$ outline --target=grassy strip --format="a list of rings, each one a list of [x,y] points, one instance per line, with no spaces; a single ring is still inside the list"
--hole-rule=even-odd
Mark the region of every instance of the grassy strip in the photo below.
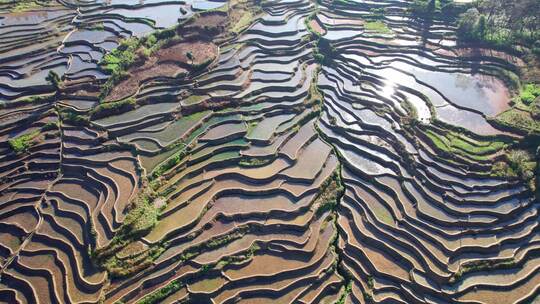
[[[178,279],[172,282],[164,287],[155,292],[152,293],[146,296],[137,303],[139,304],[150,304],[159,303],[166,298],[182,288],[185,285]]]
[[[242,167],[250,168],[253,167],[260,167],[268,164],[273,161],[275,157],[264,158],[252,157],[248,157],[250,158],[245,158],[239,161],[238,165]]]
[[[211,58],[209,58],[203,62],[198,64],[192,63],[190,65],[191,69],[196,72],[204,70],[207,67],[215,60],[215,57]]]
[[[119,114],[129,111],[135,108],[137,104],[135,98],[131,97],[126,99],[114,102],[104,103],[99,104],[99,105],[90,111],[91,119],[97,119]]]
[[[376,32],[382,34],[392,34],[393,32],[384,22],[380,21],[369,21],[364,24],[364,27],[366,30]]]
[[[255,252],[256,252],[262,248],[256,243],[253,243],[244,254],[240,255],[227,256],[222,259],[215,265],[214,264],[214,268],[218,269],[222,269],[227,266],[233,264],[241,262],[248,260],[252,257],[254,256]]]
[[[16,0],[18,1],[12,0],[0,0],[0,4],[14,4],[14,5],[11,9],[12,14],[13,13],[18,13],[36,9],[39,9],[45,6],[47,6],[53,4],[54,2],[50,0]]]
[[[516,267],[518,265],[514,259],[505,259],[497,261],[491,260],[483,260],[475,261],[461,265],[459,269],[450,279],[450,283],[454,283],[460,280],[463,275],[474,272],[485,271],[490,271],[500,269],[507,269]]]
[[[443,135],[437,133],[432,130],[427,130],[426,134],[437,148],[437,149],[472,159],[483,160],[487,160],[491,154],[495,153],[506,147],[508,143],[506,142],[496,140],[490,141],[479,141],[469,138],[464,135],[450,131]]]
[[[20,99],[16,99],[16,100],[9,103],[0,103],[0,109],[7,108],[11,108],[27,104],[35,104],[48,103],[53,101],[55,96],[55,94],[45,94],[43,95],[36,95],[25,97]]]

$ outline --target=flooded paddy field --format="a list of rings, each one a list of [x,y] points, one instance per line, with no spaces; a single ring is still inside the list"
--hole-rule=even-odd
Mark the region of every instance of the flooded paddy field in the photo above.
[[[435,20],[427,30],[407,13],[408,1],[318,1],[298,0],[276,1],[53,0],[49,1],[0,1],[0,236],[0,302],[11,303],[532,303],[540,292],[538,216],[539,205],[531,188],[520,180],[493,174],[495,164],[502,161],[505,149],[525,136],[492,122],[512,107],[513,92],[503,75],[518,72],[524,63],[513,55],[484,49],[468,50],[457,44],[454,24]],[[373,13],[385,11],[374,26]]]

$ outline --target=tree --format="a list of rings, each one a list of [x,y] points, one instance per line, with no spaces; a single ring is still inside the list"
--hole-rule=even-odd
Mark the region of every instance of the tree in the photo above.
[[[58,74],[52,70],[50,70],[46,78],[47,81],[52,85],[56,92],[60,91],[59,90],[60,82],[60,78]]]
[[[194,60],[194,56],[191,51],[189,51],[186,53],[186,57],[190,60],[191,60],[191,65],[193,65]]]
[[[478,36],[478,38],[485,38],[487,34],[487,24],[486,17],[485,15],[481,15],[478,21],[478,24],[476,28],[476,32]]]
[[[430,0],[427,7],[427,14],[428,14],[432,15],[431,14],[435,13],[436,7],[436,0]]]
[[[480,14],[477,8],[470,8],[462,15],[459,21],[458,26],[458,35],[462,38],[469,40],[476,38],[476,30],[477,24],[480,18]]]
[[[438,3],[439,5],[438,0],[415,0],[410,4],[408,9],[411,14],[417,16],[427,19],[432,19],[437,11]]]

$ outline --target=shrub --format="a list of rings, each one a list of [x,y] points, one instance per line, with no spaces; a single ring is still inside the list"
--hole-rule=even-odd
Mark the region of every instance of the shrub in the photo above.
[[[189,50],[186,54],[186,57],[190,60],[192,65],[193,65],[193,62],[195,58],[194,57],[193,53],[190,51]]]
[[[458,25],[458,30],[457,32],[459,37],[466,40],[472,40],[478,38],[476,34],[476,28],[480,15],[478,9],[474,8],[470,8],[461,16]]]
[[[164,29],[153,34],[157,40],[165,40],[174,37],[176,34],[176,28],[174,27],[172,28]]]
[[[57,91],[59,90],[60,82],[60,77],[57,73],[52,70],[50,70],[46,78],[47,81],[50,82],[54,89]]]
[[[383,8],[371,8],[370,11],[370,16],[375,19],[383,19],[384,17],[385,9]]]
[[[530,83],[530,84],[525,85],[521,91],[520,96],[521,101],[525,104],[529,105],[532,104],[535,99],[540,96],[540,86],[535,84]]]
[[[513,170],[512,170],[506,162],[502,161],[495,163],[492,167],[492,173],[494,176],[501,177],[517,177]]]
[[[157,42],[157,40],[156,36],[152,35],[149,35],[146,39],[144,43],[146,47],[150,48],[154,46]]]
[[[151,54],[151,50],[143,46],[144,47],[139,48],[136,52],[137,59],[140,61],[145,61]]]
[[[339,201],[345,190],[341,183],[341,179],[338,172],[335,172],[331,177],[326,180],[323,186],[316,199],[314,204],[319,204],[316,214],[319,215],[323,214],[327,211],[332,211],[336,209],[338,205]]]
[[[534,162],[532,162],[531,156],[527,151],[523,150],[511,150],[506,155],[508,160],[509,166],[517,175],[525,181],[527,181],[534,177],[533,168],[534,170]]]
[[[533,103],[530,107],[530,112],[533,119],[539,120],[540,118],[540,96],[538,97],[536,97]]]
[[[317,62],[321,64],[324,63],[325,59],[325,56],[322,54],[317,52],[317,53],[314,54],[314,57]]]
[[[534,44],[533,45],[532,50],[533,54],[534,54],[539,57],[540,57],[540,40],[536,40]]]
[[[122,233],[126,236],[137,235],[142,234],[150,230],[157,222],[159,212],[151,200],[148,196],[143,195],[142,197],[137,198],[135,205],[128,213],[122,226],[120,233]]]
[[[58,125],[57,122],[49,122],[47,123],[43,126],[42,126],[41,130],[45,132],[46,131],[54,130],[58,129]]]
[[[89,122],[88,121],[87,117],[84,116],[79,114],[73,110],[66,108],[67,109],[63,109],[60,113],[61,120],[68,123],[81,126],[81,125],[85,125]]]
[[[320,37],[317,41],[317,43],[316,47],[314,51],[314,57],[316,61],[322,64],[325,63],[329,63],[330,59],[336,57],[337,55],[337,51],[335,47],[330,43],[330,41],[324,38]]]
[[[167,171],[174,167],[176,165],[187,155],[188,151],[186,151],[186,148],[184,148],[177,152],[163,163],[158,166],[151,174],[150,179],[153,180],[161,176]]]

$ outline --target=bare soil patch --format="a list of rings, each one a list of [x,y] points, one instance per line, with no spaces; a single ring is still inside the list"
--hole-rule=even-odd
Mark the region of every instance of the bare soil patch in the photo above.
[[[197,41],[192,42],[184,42],[159,50],[155,55],[158,59],[157,63],[172,62],[185,66],[192,64],[194,65],[201,64],[210,59],[214,58],[217,54],[217,47],[213,42]],[[188,52],[193,55],[193,63],[187,56]]]
[[[324,35],[326,34],[326,30],[322,28],[318,21],[316,19],[312,19],[309,23],[310,27],[316,32],[322,35]]]
[[[217,46],[211,42],[197,41],[193,41],[185,42],[185,41],[159,50],[145,61],[143,65],[133,67],[128,70],[129,77],[116,85],[106,99],[106,101],[111,101],[123,99],[136,93],[141,82],[147,79],[158,77],[174,77],[180,73],[186,72],[190,70],[191,65],[199,65],[217,56]],[[188,52],[193,55],[193,63],[188,57]]]
[[[205,27],[225,26],[228,20],[228,18],[226,14],[220,14],[214,13],[212,14],[208,14],[202,15],[198,18],[192,23],[188,25],[189,27],[193,26],[194,27]]]

